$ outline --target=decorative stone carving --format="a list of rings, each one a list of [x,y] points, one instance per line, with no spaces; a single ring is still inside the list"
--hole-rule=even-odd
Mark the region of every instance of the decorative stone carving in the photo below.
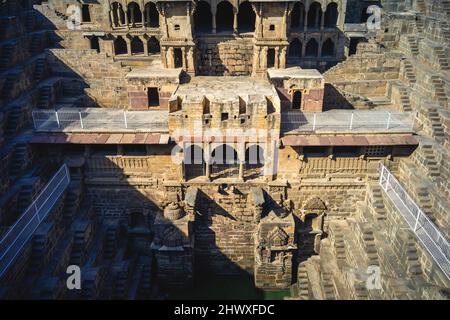
[[[327,208],[325,204],[321,199],[317,197],[313,197],[306,201],[303,206],[303,209],[309,211],[323,211],[327,210]]]
[[[278,226],[277,225],[268,235],[268,240],[270,247],[274,246],[278,247],[285,246],[288,244],[288,238],[289,238],[285,231]]]
[[[178,203],[172,202],[171,201],[164,209],[164,217],[170,220],[176,220],[180,219],[185,216],[185,212],[183,208]]]

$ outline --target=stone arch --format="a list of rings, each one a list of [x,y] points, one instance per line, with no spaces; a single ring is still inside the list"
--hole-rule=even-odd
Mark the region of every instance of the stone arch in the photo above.
[[[185,174],[187,179],[192,179],[204,175],[205,163],[204,152],[201,146],[196,144],[191,144],[185,148],[184,155],[184,162]]]
[[[337,3],[333,2],[331,2],[327,7],[326,9],[324,23],[325,27],[329,28],[333,28],[337,26],[339,12],[338,11],[338,7]]]
[[[117,27],[125,24],[125,13],[123,9],[122,4],[118,2],[112,2],[111,5],[112,15],[113,25]]]
[[[302,101],[302,92],[298,90],[294,92],[292,100],[292,109],[299,110],[301,109]]]
[[[307,20],[308,18],[308,25],[307,23],[308,28],[312,28],[317,29],[320,27],[320,23],[322,14],[321,4],[318,2],[313,2],[310,6],[308,11],[308,15]]]
[[[245,162],[247,165],[260,167],[260,166],[264,165],[265,160],[264,157],[264,150],[261,146],[256,144],[252,144],[246,149],[245,156]]]
[[[294,38],[290,43],[289,47],[288,56],[293,57],[301,57],[302,53],[302,44],[300,40],[298,38]]]
[[[334,55],[335,45],[332,39],[330,38],[329,38],[323,43],[322,48],[322,56],[325,57],[333,57]]]
[[[196,10],[194,14],[194,27],[196,32],[208,32],[208,33],[212,31],[212,18],[211,7],[209,3],[205,1],[198,1]]]
[[[256,16],[249,1],[244,1],[239,5],[238,18],[238,28],[239,32],[254,32],[255,30],[255,26]]]
[[[318,50],[319,46],[317,40],[313,38],[311,38],[308,42],[306,46],[306,48],[305,57],[309,57],[309,58],[318,56]]]
[[[157,9],[155,3],[151,2],[149,2],[145,4],[144,11],[145,21],[145,25],[152,28],[156,28],[159,27],[159,14]]]
[[[128,20],[131,25],[135,25],[137,23],[142,23],[142,13],[140,7],[137,3],[133,1],[128,4],[127,8]]]
[[[301,2],[296,2],[292,10],[290,21],[290,25],[291,29],[299,29],[303,28],[304,24],[305,14],[305,7],[303,3]]]
[[[218,164],[235,164],[239,162],[239,159],[238,154],[234,147],[228,144],[223,144],[216,146],[212,152],[211,157],[213,163]]]
[[[151,54],[155,54],[160,53],[160,44],[157,38],[153,36],[149,38],[148,45],[148,52]]]
[[[142,41],[138,36],[134,36],[131,41],[131,55],[142,54],[144,53],[144,45]]]
[[[127,54],[127,46],[126,42],[122,36],[118,36],[114,41],[114,49],[115,55]]]
[[[218,32],[228,31],[232,31],[233,29],[234,13],[233,5],[229,2],[225,0],[220,2],[217,6],[216,17],[216,27]]]

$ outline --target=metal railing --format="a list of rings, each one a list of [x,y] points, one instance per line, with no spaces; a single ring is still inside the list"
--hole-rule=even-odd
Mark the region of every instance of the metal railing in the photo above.
[[[415,115],[411,112],[393,113],[386,111],[346,110],[332,111],[313,113],[305,113],[298,111],[291,111],[282,113],[281,118],[281,127],[283,132],[376,132],[413,132]]]
[[[448,242],[439,230],[434,224],[423,212],[418,206],[388,169],[384,165],[380,163],[379,169],[380,173],[379,183],[392,202],[423,245],[450,281],[450,246]]]
[[[68,109],[60,110],[37,110],[33,111],[32,115],[34,127],[37,131],[51,132],[92,131],[125,131],[156,132],[167,131],[168,127],[168,111],[164,110],[128,111],[120,109],[92,108],[88,109],[76,109],[72,110]]]
[[[36,198],[4,236],[0,242],[0,279],[15,260],[40,224],[46,218],[65,191],[70,182],[70,175],[68,167],[64,164],[49,181]]]

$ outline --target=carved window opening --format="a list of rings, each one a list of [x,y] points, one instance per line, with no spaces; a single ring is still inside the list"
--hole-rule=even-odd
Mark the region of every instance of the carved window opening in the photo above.
[[[313,58],[318,56],[318,50],[319,46],[317,41],[314,39],[310,39],[306,47],[306,52],[305,56],[309,58]]]
[[[292,102],[292,109],[299,110],[301,109],[302,103],[302,92],[298,90],[294,92]]]
[[[144,10],[145,14],[145,25],[152,28],[156,28],[159,27],[159,14],[157,10],[156,5],[152,2],[148,2],[145,6]]]
[[[204,151],[200,146],[193,144],[185,149],[184,155],[184,159],[185,173],[187,179],[193,179],[197,177],[205,175],[205,168]]]
[[[318,29],[319,28],[322,14],[321,6],[318,2],[314,2],[310,7],[308,13],[308,28],[314,29]]]
[[[327,57],[333,57],[334,55],[335,46],[333,41],[331,39],[327,39],[324,43],[322,49],[322,56]]]
[[[289,46],[289,48],[288,55],[291,57],[301,57],[302,45],[300,40],[296,38],[292,40]]]
[[[338,6],[337,4],[333,2],[328,5],[325,14],[325,27],[329,28],[333,28],[336,27],[338,19]]]
[[[304,5],[300,2],[297,2],[294,6],[291,15],[291,28],[294,29],[299,29],[303,28],[304,24],[305,13],[305,9]]]
[[[208,33],[212,31],[212,16],[210,4],[205,1],[199,1],[197,5],[197,8],[194,14],[194,22],[195,32],[203,32]]]
[[[125,40],[120,36],[119,36],[115,39],[114,44],[114,50],[116,55],[127,54],[127,45]]]
[[[254,32],[255,30],[255,24],[256,16],[249,1],[246,1],[241,3],[239,7],[238,18],[238,28],[239,32]]]
[[[275,49],[273,48],[269,48],[267,52],[267,68],[273,68],[275,65]]]
[[[138,23],[142,23],[142,14],[141,10],[139,6],[136,2],[130,2],[128,5],[128,12],[127,10],[128,16],[128,20],[131,25],[134,25]]]
[[[90,48],[97,51],[98,52],[100,52],[100,48],[99,41],[98,37],[94,36],[92,36],[92,38],[91,36],[89,40],[90,42]]]
[[[233,25],[234,17],[233,6],[227,1],[223,1],[218,4],[217,8],[216,19],[216,24],[217,32],[228,32],[233,30]]]
[[[83,4],[82,7],[82,22],[91,22],[90,7],[89,5]]]
[[[182,52],[181,48],[174,48],[174,64],[175,68],[182,68],[183,65],[183,61]]]
[[[160,53],[160,44],[158,40],[154,37],[153,36],[149,39],[148,44],[148,52],[151,54],[156,54]]]
[[[148,105],[150,107],[156,107],[160,106],[159,93],[158,88],[156,87],[151,87],[147,89]]]
[[[140,54],[144,54],[144,46],[142,41],[139,37],[135,36],[131,41],[131,54],[136,55]]]

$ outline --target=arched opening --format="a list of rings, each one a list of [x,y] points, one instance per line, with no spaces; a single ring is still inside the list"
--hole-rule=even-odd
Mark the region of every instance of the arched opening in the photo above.
[[[199,1],[196,10],[194,14],[194,22],[195,32],[204,32],[208,33],[212,31],[212,16],[210,4],[205,1]]]
[[[302,92],[300,91],[295,91],[293,95],[292,104],[292,109],[299,110],[301,109],[302,101]]]
[[[174,67],[177,68],[182,68],[183,64],[183,61],[182,52],[181,48],[174,48]]]
[[[100,48],[99,41],[98,37],[94,36],[92,36],[89,38],[90,44],[90,48],[97,51],[98,52],[100,52]]]
[[[215,148],[212,153],[211,177],[215,178],[234,177],[239,175],[239,160],[238,155],[235,149],[228,145],[222,144]]]
[[[113,2],[111,5],[113,24],[115,27],[119,27],[120,26],[125,25],[125,13],[121,4],[117,2]]]
[[[137,24],[138,23],[142,23],[142,13],[139,6],[136,2],[132,2],[128,4],[128,12],[127,10],[128,15],[128,19],[129,23],[133,26]]]
[[[331,39],[327,39],[323,44],[322,49],[322,56],[325,57],[333,57],[334,55],[334,47],[335,49],[334,43]]]
[[[187,179],[192,179],[200,176],[204,176],[205,174],[204,170],[205,168],[204,153],[202,148],[197,145],[193,144],[187,148],[184,153],[184,160],[185,174]]]
[[[303,3],[299,2],[296,2],[294,6],[291,15],[291,29],[299,29],[303,28],[304,24],[305,14],[305,8]]]
[[[144,52],[144,46],[142,40],[137,36],[136,36],[132,38],[131,43],[131,54],[136,55],[145,53]]]
[[[217,32],[228,32],[233,30],[233,22],[234,18],[233,7],[228,1],[223,1],[218,4],[217,8],[216,19],[216,24]]]
[[[269,48],[267,52],[267,68],[273,68],[275,65],[275,49],[273,48]]]
[[[156,54],[160,53],[160,45],[158,40],[153,36],[149,39],[148,44],[148,52],[151,54]]]
[[[332,2],[327,7],[325,14],[325,27],[328,28],[332,28],[336,27],[338,19],[338,6],[336,3]]]
[[[318,29],[320,25],[321,17],[322,13],[321,6],[318,2],[314,2],[310,7],[308,13],[308,28],[311,28]]]
[[[256,16],[249,1],[245,1],[240,4],[238,14],[238,28],[239,32],[254,32],[255,30],[255,24]]]
[[[89,5],[83,4],[82,7],[82,22],[91,22],[90,7]]]
[[[302,45],[299,39],[297,38],[296,38],[292,40],[289,46],[289,48],[288,55],[291,57],[301,57],[302,47]]]
[[[305,215],[304,220],[303,227],[305,231],[309,231],[310,232],[317,229],[317,227],[316,229],[318,215],[315,213],[309,213]]]
[[[127,45],[125,40],[120,36],[118,36],[114,41],[114,51],[116,55],[127,54]]]
[[[366,23],[368,20],[370,16],[370,14],[366,11],[368,10],[368,6],[364,6],[361,13],[361,17],[360,22],[362,23]]]
[[[264,152],[263,148],[258,145],[251,145],[250,147],[246,149],[245,157],[245,161],[246,173],[247,178],[255,178],[260,175],[261,175],[261,170],[264,166]]]
[[[318,56],[318,47],[319,49],[318,42],[314,39],[310,39],[308,43],[307,43],[305,56],[309,58],[316,57]]]
[[[145,5],[144,9],[145,15],[145,25],[148,27],[155,28],[159,27],[159,14],[156,7],[155,3],[151,2],[149,2]]]

